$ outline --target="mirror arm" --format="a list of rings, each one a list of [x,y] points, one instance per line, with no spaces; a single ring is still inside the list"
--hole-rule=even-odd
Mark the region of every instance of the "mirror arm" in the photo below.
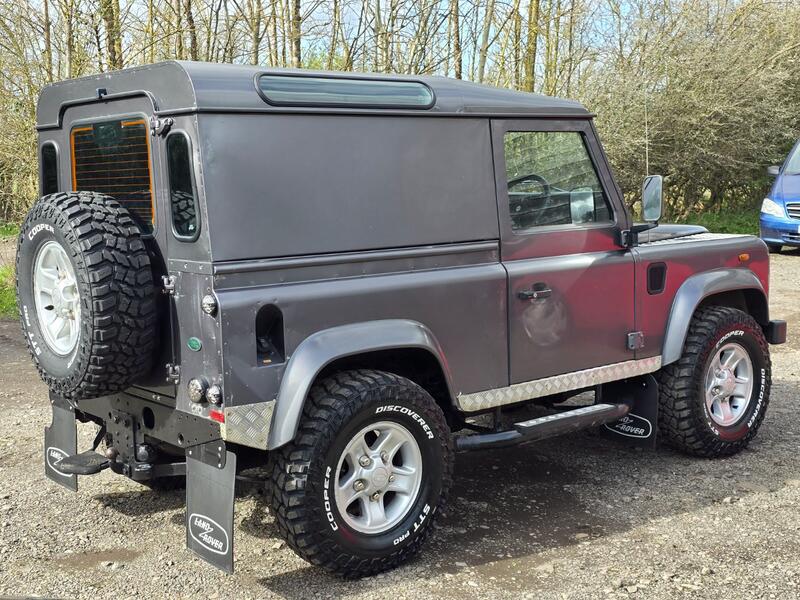
[[[620,232],[620,240],[619,240],[621,247],[630,248],[638,246],[638,238],[640,233],[654,228],[658,226],[658,222],[649,222],[645,223],[633,224],[630,229],[622,230]]]

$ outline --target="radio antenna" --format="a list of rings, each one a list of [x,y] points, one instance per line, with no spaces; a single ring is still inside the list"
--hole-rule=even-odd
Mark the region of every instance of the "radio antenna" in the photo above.
[[[645,131],[645,149],[646,171],[646,176],[649,176],[649,129],[648,116],[647,93],[647,86],[645,82],[644,91],[644,109]]]

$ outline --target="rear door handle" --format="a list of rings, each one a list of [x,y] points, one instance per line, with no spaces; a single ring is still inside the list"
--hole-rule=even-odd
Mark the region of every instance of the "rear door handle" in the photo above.
[[[535,300],[547,298],[551,296],[552,290],[548,287],[546,283],[541,282],[533,285],[531,289],[523,290],[518,293],[518,298],[522,300]]]

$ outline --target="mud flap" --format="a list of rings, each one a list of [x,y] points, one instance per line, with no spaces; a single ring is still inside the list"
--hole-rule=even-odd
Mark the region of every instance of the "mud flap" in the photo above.
[[[658,385],[653,375],[649,374],[630,381],[608,384],[603,386],[603,395],[604,401],[625,401],[632,402],[632,407],[629,413],[620,420],[603,425],[601,430],[605,436],[619,440],[633,446],[655,449],[657,440],[658,406]]]
[[[58,468],[59,463],[68,456],[73,456],[77,454],[77,428],[74,409],[59,397],[55,396],[51,393],[50,399],[52,410],[52,422],[49,427],[45,427],[44,440],[45,475],[51,480],[74,492],[78,489],[77,475],[60,472]]]
[[[236,454],[226,450],[224,441],[215,441],[190,447],[186,451],[186,532],[187,547],[204,560],[228,573],[233,573],[233,524],[236,460]]]

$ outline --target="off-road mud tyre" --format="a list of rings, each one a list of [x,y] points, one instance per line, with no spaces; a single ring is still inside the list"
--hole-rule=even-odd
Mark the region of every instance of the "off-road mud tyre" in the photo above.
[[[347,578],[368,576],[396,567],[416,554],[433,532],[435,519],[443,511],[452,479],[453,459],[453,444],[441,409],[424,389],[405,378],[381,371],[356,370],[343,372],[323,380],[314,385],[305,404],[295,441],[271,453],[269,469],[271,480],[269,488],[270,502],[280,534],[298,555],[313,564]],[[355,435],[369,425],[387,421],[398,423],[413,435],[421,450],[422,464],[422,480],[416,500],[399,523],[387,531],[373,535],[356,531],[346,523],[334,498],[335,471],[343,451]]]
[[[17,299],[21,324],[28,347],[41,377],[51,390],[67,398],[77,397],[90,398],[118,392],[126,388],[149,371],[155,354],[156,319],[155,289],[149,257],[138,226],[125,208],[112,198],[98,193],[84,191],[58,193],[42,197],[31,209],[22,227],[17,246],[16,275]],[[78,338],[74,348],[66,355],[57,354],[44,337],[37,313],[33,279],[37,253],[48,242],[55,242],[65,251],[74,272],[79,299]]]
[[[659,386],[659,438],[670,446],[687,454],[702,457],[716,457],[733,455],[746,447],[756,434],[763,420],[768,406],[771,383],[771,366],[768,345],[761,327],[748,313],[728,307],[707,307],[696,312],[690,324],[680,360],[663,368],[657,375]],[[746,350],[752,363],[754,380],[749,402],[738,420],[730,426],[724,428],[712,420],[705,398],[705,380],[706,370],[715,353],[727,342],[734,342]]]
[[[197,232],[197,219],[194,194],[180,191],[173,191],[171,194],[171,207],[173,223],[176,233],[180,236],[190,238],[195,236]]]

